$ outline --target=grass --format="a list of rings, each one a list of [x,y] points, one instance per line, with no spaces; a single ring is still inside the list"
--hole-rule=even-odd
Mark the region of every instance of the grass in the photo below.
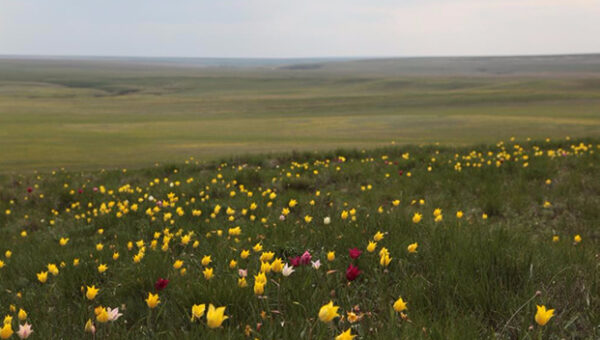
[[[339,147],[373,148],[389,145],[393,141],[399,144],[421,144],[470,145],[476,143],[490,143],[513,136],[520,138],[573,137],[598,136],[600,132],[600,84],[596,64],[600,58],[593,56],[513,58],[446,58],[332,62],[319,63],[316,69],[288,69],[270,65],[220,68],[216,67],[198,68],[187,64],[110,60],[0,60],[0,171],[6,173],[67,167],[74,170],[122,167],[135,168],[150,166],[157,162],[179,162],[191,155],[204,160],[214,160],[227,156],[269,152],[330,150]]]
[[[562,139],[518,141],[464,147],[395,145],[366,151],[347,149],[334,152],[283,153],[278,155],[248,155],[209,162],[188,161],[133,170],[73,171],[5,175],[0,190],[0,252],[13,251],[0,270],[0,313],[13,315],[12,326],[17,329],[17,309],[26,309],[37,338],[93,338],[83,327],[90,318],[96,325],[96,338],[191,338],[332,339],[348,328],[361,339],[419,338],[426,339],[560,339],[564,338],[593,339],[600,337],[600,274],[598,270],[600,182],[599,139]],[[260,271],[260,254],[269,251],[286,262],[308,250],[322,267],[300,266],[288,278],[271,271],[263,296],[253,294],[254,276]],[[208,329],[205,318],[191,323],[191,306],[202,303],[225,306],[228,318],[218,329]],[[94,307],[118,307],[124,316],[106,324],[95,321]],[[332,300],[342,316],[327,324],[318,320],[319,308]],[[536,304],[555,309],[555,315],[544,327],[535,323]],[[59,265],[59,274],[40,284],[35,275],[46,270],[48,263]],[[215,277],[205,280],[201,259],[210,254]],[[349,282],[344,272],[351,262],[363,271],[356,280]],[[150,310],[144,301],[149,292],[160,294],[161,304]],[[381,266],[378,252],[385,246],[393,259],[388,266]],[[84,296],[86,284],[101,288],[99,295],[90,301]],[[402,315],[391,308],[400,295],[409,305]],[[373,254],[365,249],[378,231],[384,234]],[[239,269],[248,269],[247,288],[238,287]],[[157,292],[154,282],[161,277],[171,280],[165,289]],[[351,260],[347,249],[356,247],[364,251],[358,259]],[[185,275],[171,266],[177,260],[184,260]],[[348,322],[349,310],[362,318],[353,324]],[[229,229],[240,225],[241,236],[229,235]],[[409,253],[406,246],[417,241],[417,253]],[[247,260],[239,257],[243,248],[252,251]],[[145,248],[140,264],[131,258]],[[433,213],[440,208],[442,220],[435,223]],[[98,273],[98,264],[108,264],[107,272]],[[412,222],[415,212],[424,215],[419,223]],[[59,238],[70,238],[66,246],[59,246]],[[335,251],[335,261],[326,260],[329,251]],[[264,250],[257,252],[250,250],[259,242]],[[291,210],[283,221],[280,217],[284,208]],[[181,244],[185,235],[191,235],[188,245]],[[167,249],[161,250],[166,239],[170,239]],[[582,242],[574,242],[575,235],[581,235]],[[194,216],[193,210],[202,210],[201,216]],[[116,150],[124,144],[113,143]]]

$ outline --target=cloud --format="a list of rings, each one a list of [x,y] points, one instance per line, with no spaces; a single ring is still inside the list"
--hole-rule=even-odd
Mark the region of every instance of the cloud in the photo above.
[[[0,14],[0,54],[146,55],[159,56],[265,57],[353,56],[505,54],[600,52],[596,37],[600,35],[600,3],[596,0],[408,0],[401,1],[329,0],[282,1],[278,0],[163,1],[153,0],[106,1],[55,0],[4,0]]]

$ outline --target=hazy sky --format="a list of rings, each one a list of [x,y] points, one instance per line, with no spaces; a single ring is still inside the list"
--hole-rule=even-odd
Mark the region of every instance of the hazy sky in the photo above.
[[[600,52],[600,0],[297,0],[15,0],[0,0],[0,54],[89,55],[142,56],[245,57],[395,56],[589,53]]]

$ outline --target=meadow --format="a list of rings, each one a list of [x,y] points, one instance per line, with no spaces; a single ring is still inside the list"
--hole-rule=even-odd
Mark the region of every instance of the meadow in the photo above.
[[[600,55],[542,57],[264,60],[244,59],[114,58],[0,58],[0,318],[0,339],[131,339],[154,338],[179,339],[596,339],[600,338],[600,180]]]
[[[0,338],[27,336],[31,324],[34,339],[137,339],[141,338],[194,339],[418,339],[594,339],[600,336],[599,210],[600,198],[600,140],[565,138],[535,140],[510,139],[494,144],[467,147],[390,145],[380,149],[236,157],[205,163],[190,158],[184,162],[132,170],[128,169],[7,175],[0,191],[1,258],[0,265],[0,315],[5,315]],[[553,312],[538,311],[542,306]]]
[[[63,167],[74,170],[122,167],[139,168],[154,165],[156,161],[179,162],[190,156],[205,160],[214,160],[226,156],[290,151],[323,151],[338,148],[371,148],[384,146],[393,141],[399,144],[440,144],[456,146],[495,142],[513,136],[521,138],[576,137],[598,136],[600,132],[600,56],[486,58],[420,58],[368,60],[265,60],[125,59],[46,59],[0,58],[0,172],[47,170]]]

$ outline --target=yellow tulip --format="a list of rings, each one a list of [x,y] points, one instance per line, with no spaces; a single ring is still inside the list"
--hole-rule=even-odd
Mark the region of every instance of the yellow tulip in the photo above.
[[[84,328],[85,332],[95,333],[96,330],[94,325],[91,320],[92,319],[88,319],[86,323]]]
[[[205,304],[202,304],[198,305],[194,304],[192,307],[192,316],[191,320],[194,321],[194,320],[198,320],[204,315],[206,307]]]
[[[10,338],[13,334],[13,332],[12,325],[9,323],[5,324],[4,324],[2,328],[0,330],[0,338],[2,339],[6,339]]]
[[[400,297],[394,302],[393,307],[393,309],[397,312],[401,312],[407,309],[407,305],[405,301]]]
[[[38,282],[45,283],[47,281],[48,273],[47,271],[42,271],[44,272],[37,273],[37,279],[40,281]]]
[[[255,282],[254,287],[254,291],[255,295],[263,295],[264,293],[264,288],[265,284],[261,282]]]
[[[260,271],[264,273],[269,273],[271,270],[271,266],[269,262],[261,262],[261,264]]]
[[[335,252],[333,251],[331,251],[327,253],[327,260],[330,261],[330,262],[335,260]]]
[[[109,321],[109,315],[106,309],[107,308],[102,308],[100,312],[100,313],[97,314],[96,319],[97,321],[101,323],[105,323]]]
[[[339,306],[334,306],[332,301],[331,300],[328,304],[324,305],[320,308],[318,316],[321,321],[326,323],[330,322],[335,318],[340,316],[337,312],[339,308]]]
[[[224,315],[225,309],[227,307],[220,307],[216,308],[211,304],[210,303],[208,310],[206,318],[207,318],[207,326],[212,329],[220,327],[221,325],[227,318],[229,317]]]
[[[283,269],[283,263],[281,258],[277,258],[271,263],[270,267],[272,272],[278,273],[282,271]]]
[[[180,269],[184,263],[184,261],[180,260],[176,260],[173,265],[173,268],[176,269]]]
[[[263,272],[261,272],[254,276],[255,280],[255,282],[259,282],[265,284],[267,283],[267,279],[265,273]]]
[[[28,315],[27,314],[25,310],[21,309],[19,309],[18,316],[19,320],[22,321],[26,320]]]
[[[48,270],[51,274],[55,276],[58,275],[59,271],[57,266],[54,264],[48,264],[47,266]]]
[[[351,323],[353,323],[359,320],[360,320],[361,317],[360,317],[353,312],[349,311],[351,312],[347,312],[347,320]]]
[[[153,309],[154,308],[160,303],[160,299],[158,294],[153,294],[149,292],[148,294],[148,298],[146,299],[145,300],[149,308]]]
[[[99,274],[100,273],[104,273],[108,268],[108,266],[104,264],[100,264],[97,269],[98,269]]]
[[[413,223],[419,223],[422,219],[422,214],[418,213],[415,213],[412,218]]]
[[[214,276],[213,272],[213,268],[208,268],[208,267],[203,270],[203,274],[206,280],[210,280]]]
[[[357,335],[352,335],[351,332],[351,328],[348,328],[347,330],[340,334],[334,339],[337,340],[352,340]]]
[[[229,264],[230,269],[232,269],[236,268],[237,264],[237,261],[236,261],[232,259]]]
[[[99,289],[97,288],[93,285],[94,286],[87,286],[86,296],[88,300],[93,300],[96,296],[98,293]]]
[[[386,267],[391,263],[391,257],[387,254],[385,254],[380,257],[380,265]]]
[[[554,309],[552,309],[546,310],[546,308],[543,304],[542,306],[537,305],[537,311],[535,316],[535,320],[540,326],[544,326],[554,315]]]

